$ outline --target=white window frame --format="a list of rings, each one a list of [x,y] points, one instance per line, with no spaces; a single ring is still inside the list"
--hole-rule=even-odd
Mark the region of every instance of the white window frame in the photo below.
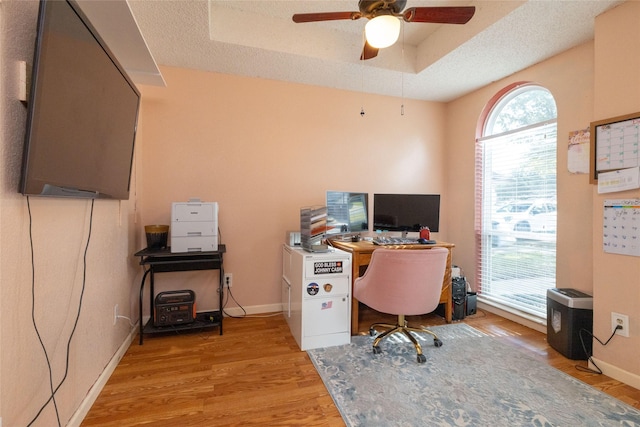
[[[545,205],[545,200],[531,200],[532,206],[528,213],[509,215],[497,213],[495,178],[489,180],[485,163],[491,150],[489,144],[505,142],[504,148],[498,149],[496,155],[501,156],[506,153],[506,159],[517,161],[518,155],[514,152],[515,144],[510,150],[508,143],[509,139],[521,136],[547,138],[554,138],[553,153],[546,151],[541,156],[553,156],[553,187],[543,188],[544,198],[549,199],[550,194],[556,195],[555,181],[557,177],[556,155],[557,151],[557,117],[552,119],[491,135],[491,131],[504,107],[515,98],[530,90],[547,90],[539,85],[525,84],[508,91],[491,106],[482,126],[483,136],[477,140],[476,159],[476,275],[479,300],[501,309],[538,322],[546,320],[545,290],[556,286],[556,222],[552,206],[548,206],[545,211],[551,213],[541,222],[542,215],[533,219],[529,232],[501,231],[492,230],[498,224],[505,229],[512,224],[506,224],[505,217],[516,219],[535,211],[533,203]],[[514,240],[507,248],[494,250],[493,243],[497,236]],[[519,209],[516,202],[524,200],[515,195],[513,210]],[[536,260],[539,260],[542,271],[535,271]],[[531,182],[522,181],[527,184],[538,183],[533,178]],[[543,179],[541,185],[550,186]],[[513,153],[514,159],[508,158]],[[523,145],[529,148],[536,147]]]

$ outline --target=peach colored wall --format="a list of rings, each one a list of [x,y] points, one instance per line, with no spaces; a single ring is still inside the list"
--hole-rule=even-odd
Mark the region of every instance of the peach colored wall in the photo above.
[[[569,132],[586,128],[591,121],[632,112],[640,111],[640,30],[637,24],[640,18],[640,2],[628,2],[598,18],[595,41],[570,50],[447,104],[445,130],[447,150],[446,155],[447,187],[445,192],[450,200],[449,220],[448,237],[457,244],[455,257],[475,286],[474,211],[474,146],[478,119],[486,103],[499,91],[513,82],[530,81],[546,87],[554,95],[558,109],[558,223],[557,246],[557,286],[574,288],[594,294],[594,333],[605,340],[610,334],[610,311],[629,314],[631,338],[615,338],[606,348],[594,343],[594,356],[604,361],[605,373],[638,387],[640,383],[640,342],[639,338],[640,318],[637,313],[640,306],[640,258],[604,254],[602,248],[602,203],[606,196],[599,196],[595,187],[589,184],[589,175],[569,173],[567,169],[567,140]],[[636,191],[611,194],[605,198],[638,198],[640,193]]]
[[[640,388],[640,257],[627,256],[604,253],[602,232],[603,220],[603,203],[605,199],[640,199],[640,190],[628,191],[603,195],[598,195],[595,186],[593,190],[593,237],[594,293],[594,332],[600,336],[608,336],[611,329],[611,311],[629,315],[630,325],[630,338],[616,337],[606,348],[599,345],[594,346],[594,357],[605,364],[624,371],[636,374],[635,387]],[[595,78],[595,100],[593,120],[599,120],[640,111],[640,16],[640,2],[628,2],[599,17],[596,21]]]
[[[17,192],[20,173],[26,114],[26,107],[18,101],[18,61],[32,62],[38,5],[38,1],[4,0],[0,6],[0,61],[2,80],[0,108],[0,141],[1,163],[0,213],[0,369],[0,415],[4,426],[26,426],[50,397],[47,364],[31,320],[32,296],[29,221],[26,199]],[[114,304],[119,304],[121,314],[137,316],[133,303],[139,269],[131,258],[136,244],[134,203],[100,200],[95,203],[91,241],[87,255],[86,284],[81,313],[69,353],[69,371],[65,382],[55,396],[62,425],[66,425],[117,350],[125,341],[132,328],[125,319],[113,325]],[[82,285],[82,261],[87,238],[90,201],[49,199],[31,197],[32,233],[35,255],[35,319],[52,364],[54,383],[58,384],[64,376],[67,342],[73,327]],[[33,425],[38,426],[58,425],[51,402]]]
[[[449,232],[452,240],[459,244],[456,251],[459,262],[474,287],[475,285],[474,198],[475,137],[479,118],[487,102],[503,88],[515,82],[524,81],[536,83],[550,90],[555,99],[558,111],[558,138],[557,175],[558,183],[557,286],[575,288],[588,292],[592,291],[591,248],[591,188],[587,174],[569,174],[567,166],[567,145],[569,132],[587,128],[590,122],[593,102],[593,43],[587,43],[483,88],[448,104],[446,113],[447,123],[445,131],[448,148],[447,157],[448,183],[446,193],[457,208],[449,211],[451,225]]]
[[[445,106],[406,100],[405,117],[399,117],[400,99],[163,67],[169,87],[165,89],[145,87],[136,160],[135,196],[129,202],[96,201],[83,310],[71,349],[69,378],[56,397],[64,425],[131,330],[125,320],[112,326],[114,304],[135,320],[140,268],[130,254],[144,246],[142,225],[170,221],[170,203],[196,196],[221,203],[220,224],[224,241],[228,244],[227,270],[234,273],[234,295],[241,304],[252,307],[279,305],[280,279],[280,245],[286,230],[298,228],[298,207],[323,202],[325,190],[443,193],[443,206],[440,239],[455,242],[454,261],[473,275],[473,147],[476,121],[486,101],[502,87],[515,80],[533,80],[549,88],[558,101],[560,143],[567,132],[585,127],[589,121],[639,110],[638,2],[629,2],[597,19],[596,43],[578,47]],[[2,164],[0,178],[0,413],[4,425],[26,425],[48,397],[46,364],[31,324],[31,274],[26,201],[17,192],[26,110],[17,100],[17,60],[31,61],[38,1],[3,0],[0,9],[0,68],[3,81],[0,106]],[[558,285],[593,291],[596,298],[596,335],[607,335],[610,310],[630,314],[632,338],[615,340],[606,348],[595,347],[596,356],[612,367],[639,376],[638,316],[640,260],[601,253],[602,199],[584,176],[566,173],[566,153],[560,147],[558,155],[559,172]],[[80,283],[81,248],[86,237],[88,202],[32,198],[37,274],[37,320],[53,361],[55,379],[62,378],[64,351]],[[160,287],[177,285],[197,288],[207,277],[174,273],[160,280]],[[35,425],[55,425],[55,416],[50,405]],[[640,197],[637,191],[623,193],[625,197]],[[205,303],[212,304],[213,294],[205,295]],[[364,105],[365,117],[358,115]]]
[[[195,197],[220,203],[219,223],[222,239],[226,243],[225,270],[234,276],[233,295],[240,305],[258,310],[280,310],[281,290],[281,247],[287,230],[299,230],[299,208],[324,203],[326,190],[369,192],[371,204],[373,192],[442,193],[445,205],[443,157],[444,153],[443,104],[405,100],[404,117],[400,113],[401,99],[361,94],[324,88],[173,68],[162,68],[167,88],[144,87],[141,123],[142,165],[139,173],[142,217],[142,224],[169,223],[171,203]],[[156,276],[159,290],[177,286],[197,291],[200,308],[216,308],[215,295],[203,282],[216,280],[216,273],[196,272]],[[447,210],[443,208],[441,229],[447,230]],[[361,106],[365,111],[364,118],[360,116]],[[232,300],[227,307],[236,306]]]

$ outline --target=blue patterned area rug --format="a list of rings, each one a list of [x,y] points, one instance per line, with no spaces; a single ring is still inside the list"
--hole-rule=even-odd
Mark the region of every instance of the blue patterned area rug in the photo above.
[[[427,362],[418,365],[413,345],[401,337],[387,338],[380,343],[382,354],[373,355],[371,348],[373,338],[368,336],[353,336],[351,344],[307,351],[335,402],[347,426],[471,426],[475,427],[494,426],[640,426],[640,411],[568,375],[532,358],[522,351],[499,341],[465,324],[452,324],[430,328],[445,342],[441,348],[434,348],[432,339],[426,337],[421,342]]]

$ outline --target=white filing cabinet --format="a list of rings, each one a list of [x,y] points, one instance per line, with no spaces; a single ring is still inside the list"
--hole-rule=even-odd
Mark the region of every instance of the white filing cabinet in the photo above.
[[[218,251],[218,206],[217,202],[192,201],[186,202],[176,202],[172,204],[171,239],[171,253],[188,252],[195,252]]]
[[[284,314],[293,335],[302,350],[346,344],[350,343],[351,297],[351,255],[347,252],[337,249],[324,253],[314,253],[284,245],[283,252],[282,300]]]

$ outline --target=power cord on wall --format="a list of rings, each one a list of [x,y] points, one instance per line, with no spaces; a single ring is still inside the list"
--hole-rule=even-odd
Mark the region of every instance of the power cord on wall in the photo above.
[[[237,301],[233,295],[230,287],[228,283],[224,283],[222,288],[226,287],[227,293],[226,298],[223,303],[223,307],[220,307],[220,311],[222,316],[226,315],[228,317],[235,318],[258,317],[270,317],[275,316],[280,314],[280,312],[268,315],[263,315],[257,316],[253,315],[249,316],[243,306]],[[234,316],[224,311],[224,310],[229,300],[230,296],[236,304],[242,311],[244,315],[238,316]],[[222,235],[220,228],[218,228],[218,233],[221,244],[223,240]]]
[[[122,315],[118,315],[114,317],[117,319],[123,319],[127,320],[129,324],[131,327],[135,327],[137,325],[137,321],[135,324],[131,319],[132,318]]]
[[[91,198],[88,234],[83,257],[83,271],[82,284],[78,307],[73,327],[66,346],[66,352],[65,369],[63,377],[55,388],[53,386],[53,377],[51,363],[45,346],[40,335],[35,318],[35,261],[32,228],[33,224],[29,196],[27,196],[27,203],[29,219],[29,234],[31,254],[32,280],[32,323],[46,359],[49,375],[49,380],[51,395],[47,401],[42,405],[37,413],[34,417],[27,425],[30,426],[38,419],[42,412],[50,402],[53,402],[58,426],[61,427],[61,423],[60,416],[55,397],[56,393],[64,383],[68,375],[69,367],[70,346],[77,327],[81,311],[83,298],[86,285],[87,254],[91,237],[94,206],[94,199]]]
[[[226,286],[227,291],[227,295],[225,300],[221,309],[222,314],[232,318],[265,318],[279,316],[282,312],[278,312],[270,314],[260,315],[248,315],[246,311],[241,304],[237,301],[233,295],[230,287]],[[230,296],[232,300],[233,300],[242,311],[244,315],[238,316],[234,316],[224,311],[224,306],[225,308],[228,302]]]
[[[226,317],[238,318],[242,318],[247,317],[247,313],[246,311],[242,306],[235,298],[232,293],[231,288],[226,284],[225,283],[227,291],[227,295],[225,300],[222,308],[221,309],[222,314],[228,316]],[[234,316],[229,314],[224,311],[224,306],[225,308],[228,302],[230,296],[231,297],[238,307],[242,310],[243,314],[242,316]]]
[[[604,343],[598,338],[590,331],[586,329],[582,329],[579,331],[579,335],[582,347],[586,356],[588,354],[584,340],[583,333],[585,333],[589,335],[596,340],[602,345],[605,346],[609,343],[616,333],[617,330],[622,329],[622,326],[618,325],[617,324],[611,335]],[[589,367],[584,367],[579,365],[575,365],[575,368],[580,371],[598,374],[602,374],[602,371],[597,365],[593,359],[591,354],[588,355],[588,360],[597,370],[590,369]]]

